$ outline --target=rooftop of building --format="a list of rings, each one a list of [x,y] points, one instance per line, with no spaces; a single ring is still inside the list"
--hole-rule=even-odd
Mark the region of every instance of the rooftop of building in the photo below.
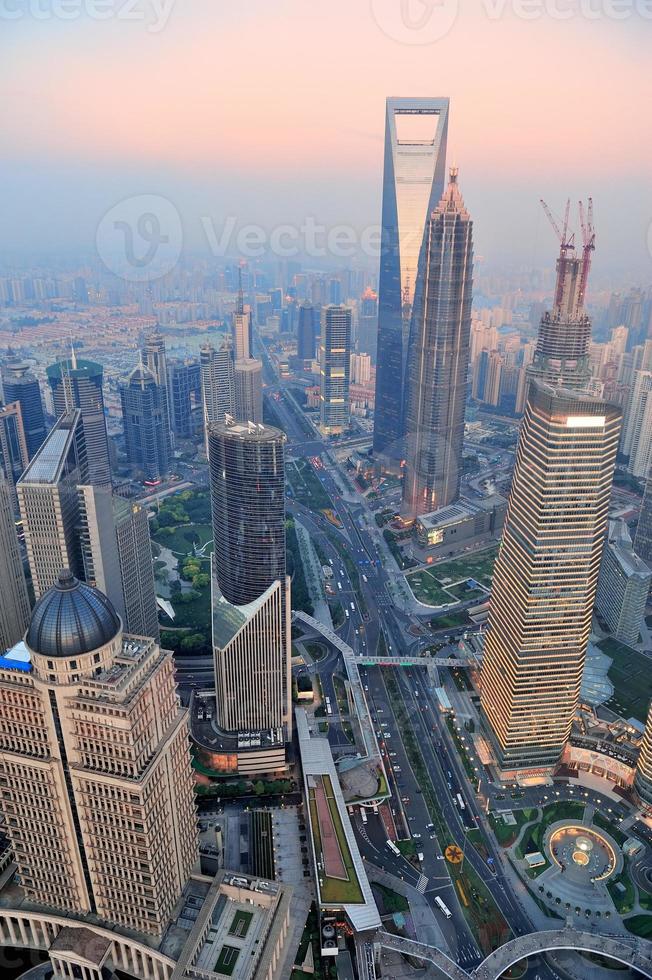
[[[306,711],[297,707],[295,714],[306,794],[309,804],[309,814],[319,901],[322,906],[343,909],[356,932],[380,928],[380,918],[347,811],[328,739],[311,736]]]
[[[61,360],[47,367],[46,372],[48,379],[56,380],[60,378],[64,375],[75,378],[96,377],[103,374],[103,366],[96,362],[75,357]]]
[[[633,549],[632,539],[625,521],[621,519],[609,521],[608,546],[627,578],[636,578],[644,582],[648,581],[652,575],[652,570],[636,553]]]
[[[80,415],[79,410],[75,410],[60,418],[18,481],[21,484],[40,484],[49,485],[58,482],[71,444],[75,436],[75,427]]]
[[[285,441],[287,437],[283,431],[275,427],[259,423],[234,421],[229,415],[225,422],[213,422],[208,425],[208,434],[216,436],[226,436],[230,438],[248,442],[255,441],[259,443]]]
[[[499,494],[490,494],[484,498],[472,501],[463,497],[455,503],[427,514],[420,515],[417,520],[424,528],[429,529],[448,526],[469,518],[481,511],[488,511],[500,506],[506,506],[507,500]]]
[[[43,656],[68,658],[89,653],[111,642],[122,629],[121,620],[107,597],[98,590],[76,579],[68,569],[63,569],[55,584],[39,599],[34,608],[26,636],[27,647],[33,652]]]

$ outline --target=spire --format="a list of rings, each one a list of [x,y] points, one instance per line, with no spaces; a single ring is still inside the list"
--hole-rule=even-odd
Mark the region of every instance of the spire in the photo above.
[[[236,314],[240,315],[244,314],[244,297],[242,279],[242,268],[243,267],[239,266],[238,271],[238,297],[236,309]]]
[[[469,217],[458,183],[459,169],[456,165],[452,165],[449,169],[449,182],[440,202],[434,213],[435,214],[458,212],[465,217]]]
[[[72,370],[77,370],[77,361],[73,338],[71,336],[71,366]]]

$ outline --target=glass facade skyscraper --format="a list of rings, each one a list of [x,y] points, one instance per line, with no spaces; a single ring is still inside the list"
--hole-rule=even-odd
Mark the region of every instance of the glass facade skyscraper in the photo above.
[[[104,408],[103,385],[103,366],[95,362],[79,359],[74,357],[56,363],[47,369],[47,374],[52,393],[56,416],[60,417],[71,410],[79,409],[81,412],[88,463],[88,482],[97,486],[111,486],[111,478],[108,440]]]
[[[133,471],[151,480],[159,479],[169,474],[171,453],[167,393],[157,382],[151,370],[141,364],[132,371],[126,384],[121,385],[120,390],[127,455]]]
[[[328,306],[322,310],[319,356],[320,364],[320,430],[326,435],[340,434],[348,427],[350,419],[350,403],[349,396],[351,349],[352,311],[344,306]]]
[[[459,496],[470,344],[473,257],[472,223],[459,190],[456,169],[452,169],[448,188],[428,223],[424,262],[424,284],[413,310],[408,356],[405,431],[406,462],[404,475],[402,514],[407,521],[454,502]]]
[[[419,286],[420,261],[428,217],[441,199],[444,190],[449,100],[445,98],[391,98],[387,100],[386,115],[379,294],[377,359],[373,451],[388,468],[398,467],[402,458],[405,371],[411,312]]]
[[[2,386],[5,405],[17,401],[20,405],[28,452],[30,459],[34,456],[44,441],[47,435],[39,380],[30,372],[28,363],[20,361],[10,361],[2,367]]]

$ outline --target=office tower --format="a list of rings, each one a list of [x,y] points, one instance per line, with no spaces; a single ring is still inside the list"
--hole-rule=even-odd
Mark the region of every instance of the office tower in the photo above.
[[[649,709],[643,738],[638,759],[635,778],[635,787],[641,801],[648,807],[652,807],[652,702]]]
[[[411,311],[418,285],[420,258],[428,218],[442,197],[445,183],[445,164],[449,101],[445,99],[389,98],[387,102],[386,114],[378,320],[377,361],[373,450],[384,465],[397,471],[402,458],[404,382]]]
[[[356,341],[356,348],[359,353],[366,353],[370,355],[372,364],[376,366],[377,354],[378,314],[378,295],[368,286],[361,298],[359,311],[358,330]]]
[[[636,646],[639,640],[640,630],[645,611],[652,576],[652,572],[645,562],[634,552],[630,535],[625,520],[610,520],[601,563],[596,596],[596,607],[615,639],[630,646]]]
[[[15,644],[22,638],[29,622],[30,606],[18,539],[16,531],[11,492],[8,482],[0,471],[0,654]]]
[[[17,402],[21,405],[21,412],[28,452],[30,458],[34,456],[47,436],[40,386],[37,378],[30,372],[28,363],[12,360],[4,364],[2,368],[2,384],[4,400],[6,404]]]
[[[226,732],[284,729],[288,737],[291,728],[290,679],[290,581],[286,574],[285,518],[284,433],[273,427],[228,421],[208,425],[208,436],[213,532],[215,545],[213,560],[213,640],[216,680],[217,724]]]
[[[187,711],[178,705],[172,657],[150,638],[123,633],[122,622],[107,598],[65,570],[35,606],[24,642],[15,651],[16,670],[0,667],[0,781],[2,785],[4,829],[11,842],[21,885],[28,900],[78,916],[93,915],[111,924],[153,936],[162,935],[198,858],[194,785],[189,749]]]
[[[447,506],[458,498],[460,489],[465,407],[470,344],[473,260],[472,222],[459,190],[457,168],[451,168],[449,186],[428,222],[424,260],[424,283],[414,306],[411,324],[406,379],[405,446],[406,452],[401,513],[404,520],[412,521],[420,515]]]
[[[620,408],[585,394],[532,382],[519,438],[511,495],[501,546],[494,572],[489,627],[484,647],[481,705],[501,771],[554,767],[568,739],[580,689],[607,520],[607,515],[620,427]]]
[[[328,285],[328,301],[330,305],[341,305],[342,301],[342,286],[340,280],[336,278],[330,278]]]
[[[159,640],[158,614],[148,516],[145,508],[106,489],[87,485],[78,487],[79,503],[79,534],[85,582],[98,589],[108,597],[129,633],[147,636]]]
[[[166,429],[168,446],[167,452],[168,458],[171,458],[173,445],[172,438],[172,418],[168,385],[168,371],[165,341],[157,327],[154,332],[146,337],[142,350],[142,362],[152,373],[160,390],[159,399],[164,411],[164,417],[167,421]]]
[[[73,351],[72,358],[58,362],[47,369],[47,376],[51,388],[56,416],[59,417],[75,409],[81,410],[88,466],[88,482],[100,486],[111,486],[111,478],[108,441],[104,408],[103,385],[103,369],[100,364],[86,360],[78,359]]]
[[[18,500],[25,538],[26,551],[36,598],[38,599],[55,583],[62,568],[69,568],[79,577],[83,577],[83,564],[78,533],[79,513],[78,485],[88,483],[88,472],[82,415],[78,408],[59,419],[17,483]]]
[[[13,510],[17,512],[17,496],[15,486],[18,479],[29,463],[29,455],[20,402],[15,401],[0,408],[0,469],[6,479],[11,495]]]
[[[629,458],[628,469],[631,474],[640,478],[646,478],[652,465],[652,371],[642,370],[636,372],[634,382],[626,412],[621,451]]]
[[[160,479],[168,475],[170,471],[171,447],[166,391],[157,382],[153,372],[141,363],[131,373],[126,383],[120,385],[120,393],[127,455],[132,471],[150,481]]]
[[[637,555],[652,568],[652,466],[647,479],[634,542],[634,550]]]
[[[370,355],[365,353],[357,354],[351,354],[350,365],[350,374],[351,384],[365,386],[369,384],[371,379],[371,359]]]
[[[233,362],[232,353],[230,348],[225,342],[218,351],[209,344],[203,345],[200,351],[200,360],[203,412],[205,422],[211,422],[224,421],[225,414],[234,415],[234,395]]]
[[[298,324],[297,331],[297,355],[300,361],[311,361],[315,358],[316,340],[316,312],[311,303],[303,303],[299,308]]]
[[[536,380],[570,389],[585,389],[590,378],[589,349],[591,338],[591,322],[584,309],[584,305],[592,252],[594,248],[594,236],[592,224],[591,202],[586,222],[581,211],[584,230],[584,242],[581,257],[575,254],[574,236],[568,234],[568,205],[562,232],[554,225],[560,239],[560,251],[556,266],[556,284],[552,311],[544,312],[539,325],[537,344],[532,363],[527,372],[529,382]]]
[[[262,388],[262,361],[255,359],[235,360],[233,372],[234,384],[234,415],[236,420],[244,422],[262,422],[263,399]]]
[[[252,318],[250,311],[245,311],[241,269],[239,275],[239,286],[237,303],[233,319],[233,341],[234,357],[236,361],[250,359],[253,355]],[[264,322],[263,314],[259,314],[258,323]],[[270,303],[270,313],[272,308]]]
[[[349,308],[342,306],[328,306],[322,310],[319,356],[320,362],[320,428],[323,434],[330,435],[341,433],[348,427],[350,418],[349,388],[350,376],[352,313]]]
[[[192,359],[181,361],[169,361],[168,366],[168,385],[170,412],[172,429],[174,435],[182,439],[191,439],[195,431],[193,412],[193,403],[199,403],[201,388],[199,361]]]

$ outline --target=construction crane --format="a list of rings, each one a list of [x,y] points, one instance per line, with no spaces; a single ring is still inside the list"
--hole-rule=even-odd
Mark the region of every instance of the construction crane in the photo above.
[[[572,263],[574,259],[575,241],[575,236],[574,232],[569,233],[570,198],[567,201],[565,209],[563,226],[560,230],[559,225],[552,212],[544,200],[539,200],[560,242],[560,253],[557,265],[557,278],[555,294],[554,309],[559,313],[565,292],[566,280]]]
[[[586,215],[583,202],[579,200],[579,212],[583,244],[583,251],[577,301],[577,310],[579,314],[583,310],[589,273],[592,259],[592,254],[595,249],[595,232],[593,222],[593,201],[589,196]]]

